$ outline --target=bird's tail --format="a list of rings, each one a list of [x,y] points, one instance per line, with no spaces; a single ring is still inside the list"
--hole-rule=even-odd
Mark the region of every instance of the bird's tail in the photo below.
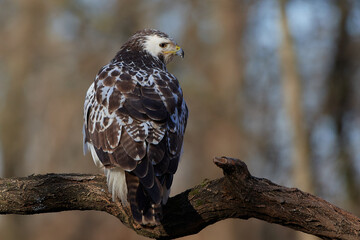
[[[159,225],[162,217],[162,204],[160,200],[155,204],[148,192],[145,188],[141,183],[139,178],[133,174],[129,173],[130,172],[125,172],[126,180],[128,191],[128,199],[133,217],[137,222],[143,225]]]

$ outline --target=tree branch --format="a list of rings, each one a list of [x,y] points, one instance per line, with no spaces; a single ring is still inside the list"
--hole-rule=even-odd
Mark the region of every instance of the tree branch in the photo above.
[[[164,217],[160,226],[152,227],[144,227],[139,225],[132,220],[129,209],[122,207],[120,203],[113,203],[107,189],[105,177],[101,175],[77,174],[55,174],[35,175],[19,178],[8,178],[0,179],[0,214],[33,214],[73,210],[91,210],[104,211],[118,218],[127,226],[143,236],[160,239],[169,239],[194,234],[211,224],[227,218],[237,218],[242,219],[255,218],[281,225],[317,236],[324,239],[360,239],[360,219],[353,215],[329,203],[322,199],[294,188],[289,188],[277,185],[266,179],[251,176],[244,162],[236,159],[223,157],[214,159],[214,164],[223,169],[224,177],[212,181],[208,180],[169,199],[168,203],[164,208]]]

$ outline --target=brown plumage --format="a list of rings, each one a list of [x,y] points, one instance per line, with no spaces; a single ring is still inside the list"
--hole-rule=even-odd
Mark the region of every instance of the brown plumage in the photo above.
[[[146,29],[136,33],[124,44],[111,62],[100,69],[93,83],[86,94],[84,109],[84,150],[90,149],[95,164],[105,168],[109,189],[112,193],[114,201],[119,198],[125,206],[129,203],[134,219],[139,223],[152,225],[159,224],[162,214],[162,205],[166,203],[172,182],[173,176],[177,169],[181,153],[188,112],[178,80],[171,74],[167,72],[166,65],[176,55],[183,56],[183,52],[169,36],[157,30],[151,29]]]

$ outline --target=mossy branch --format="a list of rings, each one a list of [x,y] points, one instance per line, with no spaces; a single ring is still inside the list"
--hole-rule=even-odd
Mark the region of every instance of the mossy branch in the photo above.
[[[341,209],[316,196],[303,192],[295,188],[289,188],[277,185],[266,179],[253,177],[249,172],[245,163],[237,159],[223,157],[214,159],[214,164],[223,169],[224,177],[214,180],[208,180],[169,199],[168,203],[164,208],[164,217],[160,226],[152,227],[139,226],[132,218],[129,209],[125,208],[119,203],[114,203],[107,189],[105,177],[101,175],[77,174],[55,174],[35,175],[19,178],[6,178],[0,179],[0,214],[34,214],[74,210],[94,210],[106,212],[118,218],[127,226],[143,236],[159,239],[171,239],[196,233],[206,227],[223,219],[232,218],[246,219],[255,218],[274,223],[317,236],[323,239],[360,239],[360,219],[352,214]]]

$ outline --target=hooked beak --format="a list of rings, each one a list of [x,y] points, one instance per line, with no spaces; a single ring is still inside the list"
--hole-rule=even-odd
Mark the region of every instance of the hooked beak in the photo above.
[[[180,46],[176,45],[175,52],[176,55],[181,56],[181,58],[184,58],[184,52]]]

